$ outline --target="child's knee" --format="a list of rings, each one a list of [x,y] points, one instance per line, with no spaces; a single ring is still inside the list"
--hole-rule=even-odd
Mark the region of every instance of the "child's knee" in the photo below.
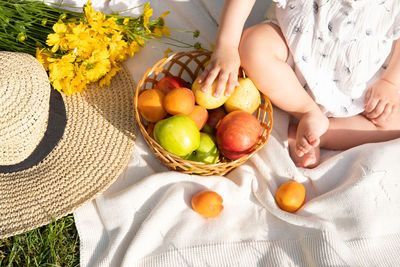
[[[241,60],[243,66],[256,64],[260,62],[260,58],[264,60],[276,60],[286,61],[289,54],[287,46],[281,33],[279,28],[275,25],[270,24],[266,23],[262,23],[251,27],[247,29],[243,32],[239,47],[239,51]]]

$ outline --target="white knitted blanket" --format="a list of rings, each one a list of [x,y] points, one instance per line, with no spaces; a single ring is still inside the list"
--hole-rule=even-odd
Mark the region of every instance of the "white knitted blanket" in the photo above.
[[[263,149],[243,165],[224,177],[203,177],[170,172],[156,160],[141,136],[138,136],[132,158],[125,171],[112,186],[95,200],[78,209],[74,214],[80,240],[81,266],[291,266],[398,266],[400,244],[400,140],[364,145],[339,153],[323,151],[322,163],[313,170],[296,168],[289,156],[286,143],[288,120],[288,114],[275,109],[272,135]],[[216,31],[215,16],[220,10],[210,7],[217,5],[221,9],[222,1],[161,1],[151,1],[153,7],[160,12],[171,9],[174,19],[169,23],[179,28],[179,21],[189,28],[201,28],[203,36],[202,42],[213,41]],[[278,185],[292,178],[304,184],[307,192],[306,204],[295,215],[280,210],[273,199]],[[218,217],[211,219],[202,218],[190,208],[191,196],[204,189],[214,190],[224,198],[224,210]],[[153,43],[127,63],[136,80],[162,56],[166,47]],[[132,6],[128,1],[110,1],[116,5]]]

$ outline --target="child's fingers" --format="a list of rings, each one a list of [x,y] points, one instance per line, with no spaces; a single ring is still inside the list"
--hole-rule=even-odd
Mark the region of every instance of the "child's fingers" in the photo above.
[[[375,122],[373,123],[379,123],[377,124],[385,122],[390,115],[391,115],[393,110],[392,105],[388,104],[387,103],[383,111],[380,116],[379,115],[376,119],[372,120]]]
[[[203,82],[206,78],[208,76],[210,69],[211,68],[207,67],[205,69],[200,76],[198,80],[198,81],[200,84],[203,83]]]
[[[369,112],[367,115],[368,118],[371,119],[375,119],[380,116],[383,112],[385,108],[386,105],[387,104],[381,101],[378,101],[377,105],[376,106],[373,111]]]
[[[215,68],[210,71],[209,72],[207,76],[203,82],[204,83],[202,88],[201,89],[202,92],[206,92],[212,84],[218,75],[219,73],[219,69],[215,69]]]
[[[379,99],[377,98],[370,98],[368,102],[366,103],[365,108],[365,112],[368,113],[372,112],[375,108],[379,101]]]
[[[219,97],[220,95],[224,93],[227,83],[227,82],[229,78],[229,73],[225,72],[221,72],[219,75],[218,82],[215,90],[213,94],[214,97]]]
[[[226,96],[231,96],[234,91],[235,87],[239,85],[239,83],[237,77],[237,73],[231,73],[229,77],[228,83],[226,89]]]

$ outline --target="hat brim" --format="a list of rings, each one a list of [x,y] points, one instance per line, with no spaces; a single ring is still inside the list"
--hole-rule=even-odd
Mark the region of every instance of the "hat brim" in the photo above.
[[[132,154],[137,131],[133,101],[135,88],[134,82],[127,68],[124,65],[122,69],[113,79],[110,86],[101,88],[94,84],[89,85],[87,91],[71,96],[62,95],[66,109],[67,121],[63,136],[53,150],[38,164],[25,170],[9,173],[0,173],[0,239],[43,226],[72,212],[77,208],[91,200],[110,186],[122,172],[127,164]]]

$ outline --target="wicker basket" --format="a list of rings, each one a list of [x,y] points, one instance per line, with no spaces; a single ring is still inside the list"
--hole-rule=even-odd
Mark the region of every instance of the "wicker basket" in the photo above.
[[[267,141],[273,124],[272,107],[268,98],[263,95],[261,104],[255,114],[262,126],[262,130],[257,143],[253,152],[236,160],[231,160],[226,158],[221,155],[218,163],[214,164],[208,164],[186,160],[170,153],[163,149],[148,133],[146,129],[147,121],[139,114],[137,106],[138,97],[141,92],[145,90],[154,88],[157,82],[164,77],[172,75],[180,77],[188,82],[192,82],[197,78],[204,68],[204,64],[210,59],[211,53],[206,51],[196,50],[187,52],[180,52],[172,55],[159,61],[152,67],[147,70],[137,85],[135,96],[135,111],[137,120],[141,131],[147,143],[160,162],[171,170],[173,170],[189,174],[195,174],[207,176],[212,175],[224,175],[234,168],[242,164],[259,150]]]

